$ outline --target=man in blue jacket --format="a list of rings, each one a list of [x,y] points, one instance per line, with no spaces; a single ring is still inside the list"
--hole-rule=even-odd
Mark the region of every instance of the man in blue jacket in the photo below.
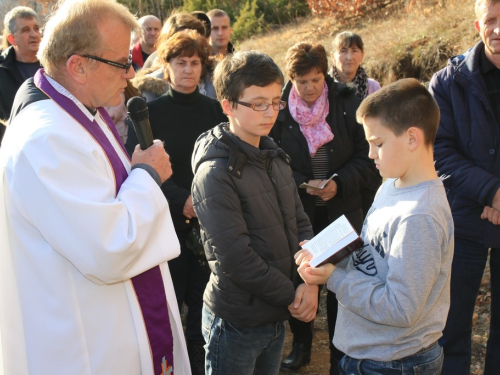
[[[447,66],[434,75],[430,84],[430,90],[440,106],[441,119],[435,143],[435,165],[439,175],[444,181],[455,224],[455,248],[451,280],[451,305],[446,326],[440,343],[444,348],[445,360],[442,374],[469,375],[471,356],[472,315],[488,254],[490,258],[492,299],[491,308],[491,323],[486,355],[485,375],[497,373],[500,366],[500,272],[500,0],[477,0],[475,7],[476,19],[475,26],[481,37],[481,41],[463,55],[452,58]]]

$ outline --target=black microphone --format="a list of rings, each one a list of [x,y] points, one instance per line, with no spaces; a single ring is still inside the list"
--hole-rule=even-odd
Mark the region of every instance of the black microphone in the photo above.
[[[128,100],[127,105],[127,111],[132,121],[141,149],[145,150],[150,147],[153,143],[153,137],[150,125],[149,118],[149,114],[147,104],[143,98],[139,96],[135,96]]]

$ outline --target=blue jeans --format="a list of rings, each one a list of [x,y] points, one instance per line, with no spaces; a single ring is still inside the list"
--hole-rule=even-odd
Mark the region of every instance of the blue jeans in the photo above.
[[[275,375],[279,373],[281,358],[285,336],[285,321],[279,322],[256,327],[240,326],[233,325],[227,321],[216,316],[205,304],[202,313],[202,332],[205,339],[205,367],[206,375],[218,374],[223,375]]]
[[[386,362],[367,360],[360,360],[352,358],[348,356],[344,356],[339,365],[340,375],[440,375],[443,362],[443,350],[436,342],[427,349],[410,356],[398,360]]]
[[[470,375],[471,351],[472,317],[476,300],[488,255],[488,248],[477,243],[455,237],[455,244],[451,278],[451,304],[445,328],[440,343],[444,349],[445,360],[443,367],[443,375]],[[500,369],[500,318],[500,249],[491,249],[490,256],[491,288],[491,311],[490,332],[487,347],[484,375],[498,374]]]

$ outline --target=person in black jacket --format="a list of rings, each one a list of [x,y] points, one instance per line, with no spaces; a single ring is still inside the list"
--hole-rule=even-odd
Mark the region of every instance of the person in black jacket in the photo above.
[[[298,187],[305,182],[316,186],[336,172],[336,177],[328,182],[323,189],[299,189],[300,197],[305,211],[313,224],[313,229],[316,234],[343,214],[359,232],[362,226],[365,214],[362,205],[363,200],[372,202],[376,191],[381,182],[381,178],[373,162],[368,157],[369,146],[365,139],[363,127],[356,122],[355,114],[360,102],[353,90],[340,83],[336,82],[327,74],[328,64],[326,52],[322,45],[301,42],[287,50],[286,61],[287,74],[290,79],[283,91],[282,97],[289,105],[281,111],[270,135],[290,157],[295,182]],[[282,368],[296,370],[310,361],[312,338],[312,323],[304,323],[291,318],[290,325],[294,336],[292,353],[282,361]],[[332,342],[337,311],[337,303],[334,293],[328,292],[327,304],[331,354],[331,374],[338,374],[338,363],[344,355],[333,346]]]
[[[439,177],[443,180],[454,221],[454,253],[451,276],[451,303],[447,321],[440,343],[444,351],[443,375],[462,375],[471,373],[471,354],[473,314],[486,263],[489,259],[491,278],[491,318],[484,365],[484,375],[499,374],[500,368],[500,272],[500,51],[498,25],[500,21],[500,2],[491,0],[477,0],[475,6],[475,27],[482,39],[465,53],[458,56],[451,57],[446,66],[434,74],[430,82],[429,89],[439,105],[441,116],[434,146],[435,166]]]
[[[16,93],[23,82],[34,75],[41,66],[36,55],[38,50],[41,39],[40,29],[38,23],[37,15],[33,9],[23,6],[19,6],[14,8],[6,14],[4,22],[4,33],[10,46],[0,53],[0,119],[5,121],[9,118]],[[5,128],[0,122],[0,142],[1,142]]]
[[[208,281],[209,272],[201,267],[204,258],[203,251],[199,245],[201,253],[195,254],[197,247],[188,248],[187,241],[196,242],[197,233],[196,229],[197,221],[192,202],[191,189],[193,174],[190,164],[191,157],[196,139],[202,133],[227,119],[217,101],[199,93],[197,86],[204,66],[210,54],[210,48],[205,37],[192,30],[185,30],[176,34],[158,48],[158,54],[164,65],[164,73],[170,85],[169,91],[164,95],[148,103],[152,131],[154,138],[164,141],[165,149],[168,153],[172,164],[173,174],[161,187],[168,201],[175,228],[181,247],[181,256],[169,262],[169,266],[179,307],[185,303],[188,307],[186,326],[186,336],[189,355],[193,374],[204,374],[204,341],[201,331],[201,317],[203,292]],[[129,127],[127,150],[132,150],[138,142],[135,132]]]
[[[242,51],[228,56],[216,67],[214,79],[217,95],[230,122],[223,123],[203,134],[197,141],[192,161],[195,176],[192,189],[194,206],[202,228],[201,232],[211,274],[204,296],[203,331],[206,342],[206,373],[214,375],[278,374],[285,335],[285,321],[292,315],[305,321],[313,320],[317,312],[318,288],[300,284],[293,257],[299,249],[299,242],[311,238],[312,230],[310,222],[302,207],[289,165],[290,159],[267,135],[274,124],[279,110],[286,105],[280,99],[283,77],[282,73],[269,56],[257,51]]]

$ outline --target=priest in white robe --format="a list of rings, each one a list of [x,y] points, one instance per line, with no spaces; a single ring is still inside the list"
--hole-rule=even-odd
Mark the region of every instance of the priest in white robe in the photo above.
[[[44,68],[19,89],[0,152],[0,374],[16,375],[95,374],[167,374],[186,375],[191,373],[181,324],[167,261],[177,256],[180,250],[166,201],[159,185],[172,175],[169,159],[160,141],[142,152],[138,147],[130,160],[110,118],[102,107],[118,105],[127,80],[133,78],[134,70],[130,69],[129,48],[131,31],[138,31],[137,22],[127,9],[113,0],[66,0],[48,22],[38,56]]]

